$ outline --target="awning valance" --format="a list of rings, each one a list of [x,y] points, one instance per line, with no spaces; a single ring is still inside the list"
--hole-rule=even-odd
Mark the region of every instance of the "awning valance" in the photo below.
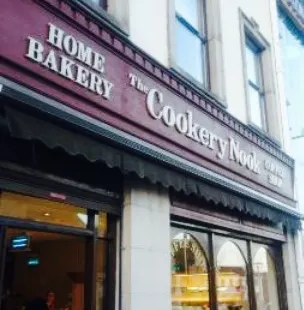
[[[171,188],[177,191],[181,191],[188,195],[194,195],[203,198],[208,201],[219,204],[232,210],[234,209],[247,214],[276,223],[282,222],[286,226],[297,230],[300,226],[299,216],[295,212],[282,210],[253,200],[242,195],[234,193],[220,186],[216,186],[199,178],[199,177],[172,166],[170,162],[160,161],[155,158],[133,152],[126,148],[119,147],[99,136],[93,134],[88,129],[86,133],[82,128],[81,132],[76,126],[72,128],[67,127],[67,122],[64,124],[57,119],[45,120],[42,115],[37,116],[23,112],[18,109],[6,106],[6,121],[11,137],[27,140],[37,140],[41,142],[51,149],[60,148],[71,155],[77,155],[84,156],[89,162],[102,162],[111,168],[117,167],[124,174],[136,174],[139,178],[148,180],[153,183],[158,183],[167,188]]]

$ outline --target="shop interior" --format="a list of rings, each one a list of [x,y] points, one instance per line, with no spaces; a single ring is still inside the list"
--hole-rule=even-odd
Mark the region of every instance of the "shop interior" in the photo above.
[[[88,217],[86,209],[66,203],[8,192],[0,192],[0,215],[6,218],[20,220],[24,222],[30,221],[44,227],[42,231],[8,227],[2,230],[4,237],[4,243],[0,250],[2,267],[2,281],[1,310],[31,310],[46,309],[39,306],[45,302],[48,296],[54,301],[54,305],[48,309],[65,310],[84,310],[84,295],[86,279],[86,261],[94,263],[93,251],[87,251],[87,245],[92,243],[90,238],[70,233],[61,233],[61,227],[73,232],[73,229],[83,229],[87,227]],[[104,301],[105,261],[107,244],[104,239],[97,238],[95,256],[96,264],[96,309],[102,309]],[[100,212],[95,217],[95,228],[99,237],[105,236],[107,227],[107,214]],[[59,233],[50,232],[54,225]]]
[[[172,294],[173,310],[211,310],[209,296],[210,291],[209,282],[209,269],[206,255],[199,243],[188,234],[180,233],[174,237],[171,245],[172,273]],[[217,285],[218,309],[223,310],[249,310],[246,280],[245,262],[241,255],[233,244],[229,242],[223,245],[219,252],[217,260]]]
[[[210,257],[204,249],[208,249],[208,235],[199,232],[196,236],[200,239],[197,239],[190,234],[182,232],[176,233],[174,232],[171,244],[171,260],[172,272],[171,276],[172,286],[172,310],[211,310],[210,294],[211,290],[216,290],[217,306],[218,310],[250,310],[249,300],[248,277],[246,262],[246,243],[242,240],[238,240],[216,235],[214,239],[215,275],[216,287],[210,287],[210,267],[208,259]],[[257,309],[269,309],[276,310],[280,309],[279,302],[276,277],[276,269],[273,258],[270,253],[269,249],[264,245],[257,243],[252,243],[252,259],[255,300],[257,305]]]
[[[41,301],[50,298],[49,302],[54,301],[54,309],[69,309],[78,310],[83,309],[84,285],[85,255],[85,239],[83,238],[68,235],[8,228],[6,234],[6,250],[5,269],[3,287],[2,305],[1,309],[5,310],[30,309],[38,309],[36,305]]]

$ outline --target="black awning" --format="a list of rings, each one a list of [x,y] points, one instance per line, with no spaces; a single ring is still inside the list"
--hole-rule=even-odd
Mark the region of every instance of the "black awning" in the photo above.
[[[235,209],[241,212],[266,220],[276,223],[282,222],[287,227],[294,229],[298,229],[300,225],[299,215],[286,212],[247,198],[241,195],[231,192],[224,188],[210,184],[203,180],[195,176],[188,174],[183,171],[170,167],[170,162],[166,165],[156,159],[146,157],[135,153],[123,148],[119,148],[98,136],[88,132],[79,132],[79,128],[75,127],[67,128],[67,122],[63,124],[52,118],[47,121],[43,119],[43,115],[37,115],[25,113],[17,109],[5,106],[6,122],[11,136],[15,138],[26,140],[37,140],[43,143],[47,147],[53,149],[60,148],[69,154],[74,156],[76,155],[85,157],[89,162],[102,162],[110,168],[118,168],[124,174],[136,174],[139,178],[148,180],[154,184],[158,183],[167,188],[171,188],[177,191],[181,191],[188,195],[194,195],[203,198],[208,201],[219,204],[232,210]]]

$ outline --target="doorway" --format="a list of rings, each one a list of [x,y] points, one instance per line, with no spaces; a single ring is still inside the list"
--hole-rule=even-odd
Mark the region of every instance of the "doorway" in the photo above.
[[[0,310],[26,310],[31,301],[39,299],[44,302],[48,292],[55,296],[55,310],[79,310],[88,309],[92,310],[115,309],[116,293],[117,236],[118,218],[108,213],[91,208],[86,208],[63,201],[59,201],[3,191],[0,196]]]
[[[84,237],[63,234],[13,228],[6,228],[5,249],[6,252],[4,265],[3,288],[3,294],[1,304],[1,309],[6,310],[32,310],[38,303],[42,303],[49,299],[49,303],[54,302],[54,309],[67,309],[79,310],[84,308],[85,249],[86,241]]]

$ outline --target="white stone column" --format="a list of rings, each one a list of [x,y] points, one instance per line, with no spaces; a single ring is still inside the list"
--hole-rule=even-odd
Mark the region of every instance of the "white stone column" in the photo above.
[[[300,294],[302,309],[304,309],[304,255],[303,242],[304,240],[302,231],[298,231],[296,236],[295,237],[295,252],[297,260],[298,274],[300,289]]]
[[[300,291],[299,280],[299,276],[297,262],[295,247],[295,240],[293,234],[287,233],[287,242],[283,246],[283,251],[284,267],[287,291],[288,307],[291,310],[302,310],[301,304]]]
[[[167,310],[171,309],[170,246],[170,204],[168,191],[158,186],[140,180],[136,181],[125,180],[122,238],[122,260],[121,264],[122,280],[122,310]]]

